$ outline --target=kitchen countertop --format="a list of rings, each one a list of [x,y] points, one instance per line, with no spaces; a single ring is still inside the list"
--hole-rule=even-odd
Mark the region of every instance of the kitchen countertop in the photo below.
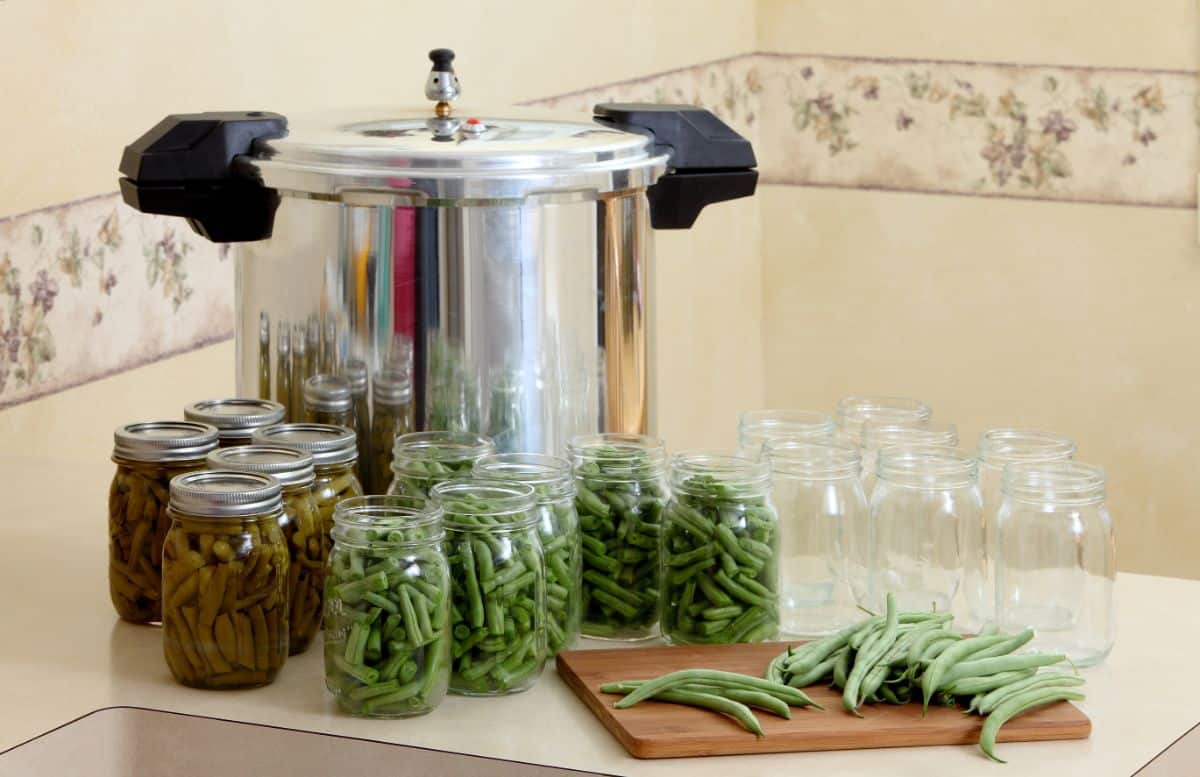
[[[339,713],[323,686],[320,646],[289,660],[273,686],[249,691],[214,692],[188,689],[174,683],[162,658],[159,629],[119,622],[107,594],[105,500],[112,467],[106,456],[112,437],[78,447],[43,456],[10,432],[0,412],[0,486],[7,497],[0,522],[0,635],[0,672],[7,702],[0,706],[0,751],[94,710],[117,705],[138,706],[624,775],[771,775],[809,773],[916,775],[1130,775],[1200,721],[1200,677],[1194,659],[1200,639],[1200,582],[1122,573],[1117,586],[1119,639],[1107,663],[1086,671],[1088,700],[1079,706],[1094,720],[1091,740],[1001,744],[1008,769],[984,760],[975,747],[936,747],[641,761],[631,758],[549,668],[532,691],[491,700],[451,696],[429,716],[399,721],[360,720]],[[109,434],[121,417],[94,422]]]

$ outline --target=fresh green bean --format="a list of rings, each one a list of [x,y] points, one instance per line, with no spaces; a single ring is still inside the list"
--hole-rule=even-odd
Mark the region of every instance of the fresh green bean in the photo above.
[[[795,706],[812,706],[820,709],[807,695],[798,689],[768,681],[764,679],[747,675],[717,670],[699,669],[691,669],[674,672],[646,681],[628,696],[616,703],[615,707],[624,708],[632,706],[662,690],[682,685],[699,683],[767,692],[779,699]]]
[[[984,754],[994,761],[1006,763],[995,754],[995,741],[1000,728],[1013,717],[1034,708],[1060,701],[1079,701],[1085,698],[1084,694],[1059,687],[1049,687],[1036,689],[1014,695],[999,704],[986,718],[980,737],[980,748]]]
[[[1005,671],[994,674],[975,677],[965,677],[951,682],[947,687],[947,691],[957,696],[975,696],[1003,687],[1033,676],[1037,671],[1037,666],[1032,668]]]
[[[949,667],[975,653],[1008,640],[1004,635],[989,635],[965,639],[957,642],[943,651],[924,672],[921,679],[922,695],[923,693],[922,710],[923,714],[927,709],[934,692],[940,689],[943,676]]]
[[[939,688],[947,688],[962,679],[992,675],[997,673],[1052,665],[1065,661],[1066,656],[1059,654],[1017,654],[979,659],[971,658],[971,660],[961,662],[948,669],[943,675],[939,683]]]
[[[1037,673],[1027,679],[1011,683],[997,688],[972,700],[969,711],[975,711],[984,715],[988,714],[1000,703],[1015,694],[1044,687],[1076,687],[1084,684],[1084,680],[1078,676],[1056,673]]]

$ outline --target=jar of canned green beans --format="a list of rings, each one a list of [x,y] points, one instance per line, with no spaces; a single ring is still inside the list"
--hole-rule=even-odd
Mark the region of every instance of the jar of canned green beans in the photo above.
[[[583,614],[581,628],[583,635],[602,639],[631,640],[651,638],[659,619],[659,545],[662,513],[668,497],[665,445],[658,439],[630,434],[600,434],[574,438],[568,446],[573,466],[577,491],[576,504],[580,519],[583,567],[581,593]]]
[[[490,696],[519,692],[532,686],[542,672],[546,657],[545,563],[538,529],[539,519],[533,487],[522,483],[509,483],[469,478],[448,481],[434,486],[430,499],[446,530],[446,550],[451,573],[452,669],[449,690],[463,695]]]
[[[671,468],[672,499],[665,512],[662,539],[662,632],[668,642],[685,644],[754,642],[777,639],[779,631],[779,528],[776,512],[770,500],[770,463],[704,453],[680,453],[673,458]]]
[[[352,387],[349,381],[343,376],[328,374],[317,374],[307,379],[303,386],[303,398],[305,417],[308,422],[356,428]]]
[[[231,398],[199,401],[184,407],[185,420],[213,425],[218,431],[218,444],[221,448],[250,444],[254,429],[283,422],[286,411],[283,405],[266,399],[244,398]]]
[[[397,437],[411,432],[413,416],[411,383],[408,372],[397,368],[383,369],[375,374],[372,385],[373,411],[371,418],[370,462],[365,468],[367,481],[364,485],[370,493],[385,493],[392,479],[393,450]]]
[[[136,623],[158,623],[161,619],[161,579],[163,542],[169,527],[167,512],[170,480],[178,474],[205,468],[205,457],[218,445],[218,430],[210,425],[196,422],[162,421],[127,424],[115,430],[112,459],[117,466],[108,497],[109,567],[110,596],[119,618]]]
[[[324,639],[326,684],[342,708],[356,715],[371,717],[403,717],[428,713],[442,701],[448,685],[450,668],[450,577],[443,546],[444,535],[439,515],[426,508],[424,500],[400,496],[370,496],[350,498],[338,504],[334,518],[334,547],[329,560],[330,573],[327,580]]]
[[[467,432],[426,431],[406,434],[396,437],[393,450],[392,481],[388,489],[389,494],[428,498],[434,485],[453,479],[469,476],[476,461],[496,451],[491,438]]]
[[[169,511],[172,523],[165,539],[163,553],[163,651],[172,673],[181,684],[198,688],[243,688],[270,684],[288,655],[288,584],[289,556],[283,534],[281,486],[273,477],[258,473],[212,470],[182,474],[171,480]]]
[[[313,495],[317,508],[326,555],[329,547],[335,505],[343,499],[364,494],[354,469],[357,459],[356,436],[352,429],[330,425],[303,423],[278,424],[255,431],[253,439],[256,444],[294,448],[308,453],[313,457],[315,478],[313,486]]]
[[[581,546],[578,516],[575,506],[575,489],[569,460],[538,454],[509,453],[487,456],[475,464],[474,475],[481,478],[524,483],[534,488],[538,521],[546,567],[546,621],[548,658],[573,645],[579,635],[581,615]]]
[[[320,626],[326,560],[330,544],[323,531],[313,492],[315,479],[312,456],[300,450],[275,446],[248,445],[215,450],[207,456],[209,469],[257,472],[274,477],[281,484],[283,505],[281,524],[289,552],[288,596],[289,626],[289,655],[297,655],[307,649]]]

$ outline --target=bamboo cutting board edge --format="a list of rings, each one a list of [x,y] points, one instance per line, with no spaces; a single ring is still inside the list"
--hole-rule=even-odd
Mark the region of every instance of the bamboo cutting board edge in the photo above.
[[[600,693],[596,688],[604,682],[635,677],[650,677],[679,669],[702,666],[758,674],[770,659],[795,642],[747,645],[689,646],[567,651],[557,657],[558,674],[631,755],[641,759],[917,746],[977,744],[983,718],[963,715],[958,709],[931,708],[928,718],[921,719],[918,705],[869,705],[862,720],[842,711],[838,694],[819,686],[807,690],[827,710],[793,709],[792,721],[755,711],[768,736],[759,739],[719,713],[650,701],[622,711],[611,707],[620,696]],[[1080,739],[1091,735],[1091,720],[1072,704],[1060,703],[1016,717],[1001,729],[998,742]],[[838,717],[805,720],[813,715]],[[665,718],[673,721],[667,727],[660,724]]]

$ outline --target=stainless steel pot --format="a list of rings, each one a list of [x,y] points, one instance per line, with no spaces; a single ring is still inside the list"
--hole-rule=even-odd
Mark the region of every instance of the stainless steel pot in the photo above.
[[[303,379],[322,372],[409,375],[415,428],[472,431],[494,436],[500,450],[560,452],[573,435],[598,431],[644,432],[648,426],[647,265],[651,251],[650,229],[690,227],[704,204],[753,194],[757,176],[751,145],[708,112],[691,106],[598,105],[591,120],[525,111],[477,112],[452,106],[460,88],[449,50],[438,49],[424,91],[434,105],[292,118],[260,112],[170,116],[126,149],[121,166],[124,200],[141,211],[185,216],[199,233],[219,242],[237,242],[238,390],[243,395],[276,398],[298,419]]]

